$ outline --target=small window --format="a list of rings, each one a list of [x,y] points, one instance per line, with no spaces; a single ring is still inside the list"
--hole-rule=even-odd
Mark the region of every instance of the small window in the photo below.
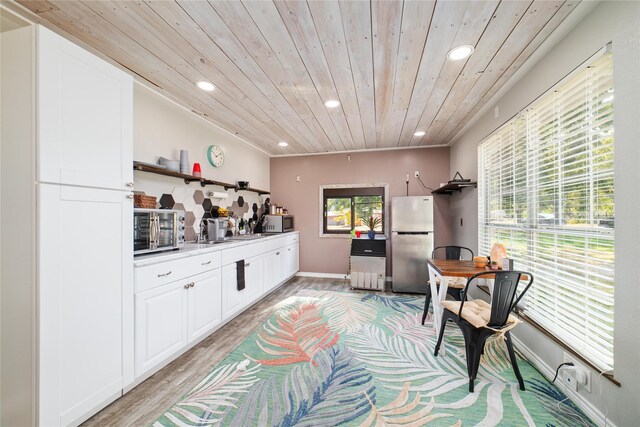
[[[347,235],[353,230],[365,232],[369,231],[368,223],[371,217],[381,219],[373,231],[384,234],[385,230],[384,223],[384,201],[385,187],[354,187],[350,188],[322,188],[322,200],[323,234],[343,234]]]

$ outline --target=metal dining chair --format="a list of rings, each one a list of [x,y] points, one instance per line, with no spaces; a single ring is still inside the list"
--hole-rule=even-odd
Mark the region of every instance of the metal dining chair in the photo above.
[[[431,259],[442,259],[440,258],[436,258],[436,255],[444,255],[446,260],[459,260],[466,259],[473,260],[474,254],[472,250],[466,247],[451,245],[436,247],[432,252]],[[456,278],[454,279],[450,279],[447,291],[447,294],[452,296],[455,300],[460,301],[462,297],[461,293],[466,281],[464,278]],[[422,319],[422,325],[424,325],[432,298],[431,288],[428,284],[426,291],[425,302]],[[439,281],[436,281],[436,285],[439,291]]]
[[[496,333],[504,335],[511,363],[521,390],[525,390],[524,382],[518,367],[510,333],[511,329],[520,322],[511,312],[524,296],[533,283],[534,279],[532,274],[528,272],[510,271],[488,271],[479,273],[469,278],[464,288],[463,296],[467,295],[468,288],[471,282],[479,277],[496,275],[490,305],[482,300],[473,300],[465,301],[466,297],[459,301],[442,301],[444,309],[439,336],[433,355],[437,356],[442,342],[447,321],[451,320],[457,324],[464,336],[469,380],[469,392],[473,392],[481,356],[484,352],[484,346],[488,338]],[[527,277],[529,281],[522,292],[518,296],[517,291],[523,276]]]

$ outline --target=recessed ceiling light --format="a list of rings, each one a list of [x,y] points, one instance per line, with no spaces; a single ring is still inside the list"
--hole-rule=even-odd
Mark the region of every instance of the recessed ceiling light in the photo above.
[[[414,135],[415,136],[419,136],[417,137],[423,136],[427,133],[424,131],[417,131],[419,132],[415,132]]]
[[[340,106],[340,102],[337,100],[327,100],[324,105],[328,108],[335,108],[339,106]]]
[[[454,48],[448,52],[447,57],[451,60],[456,61],[464,59],[470,56],[474,51],[474,47],[470,45],[463,45]]]
[[[211,92],[212,91],[215,89],[215,86],[211,83],[207,81],[199,81],[196,83],[199,88],[205,91]]]
[[[290,144],[286,143],[288,142],[282,141],[278,143],[279,146],[284,147],[288,146]]]

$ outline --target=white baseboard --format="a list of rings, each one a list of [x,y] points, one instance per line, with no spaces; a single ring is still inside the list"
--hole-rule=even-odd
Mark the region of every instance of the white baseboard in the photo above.
[[[331,273],[309,272],[298,272],[295,276],[302,277],[311,277],[324,278],[345,279],[349,279],[351,275],[347,274]]]
[[[602,412],[580,394],[572,390],[560,387],[563,392],[598,425],[604,427],[617,427],[614,423],[608,419],[606,425],[602,424],[605,416]],[[555,370],[551,367],[521,341],[512,335],[512,338],[517,351],[519,352],[550,381],[552,380],[555,374]]]

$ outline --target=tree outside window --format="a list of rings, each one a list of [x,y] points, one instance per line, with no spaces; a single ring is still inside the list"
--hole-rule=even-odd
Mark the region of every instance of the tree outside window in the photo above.
[[[352,230],[356,230],[365,232],[369,230],[367,224],[370,217],[382,219],[379,225],[373,230],[380,234],[384,232],[384,187],[365,187],[363,188],[348,188],[324,189],[323,198],[324,202],[323,207],[323,215],[324,219],[323,228],[323,234],[348,234]]]

